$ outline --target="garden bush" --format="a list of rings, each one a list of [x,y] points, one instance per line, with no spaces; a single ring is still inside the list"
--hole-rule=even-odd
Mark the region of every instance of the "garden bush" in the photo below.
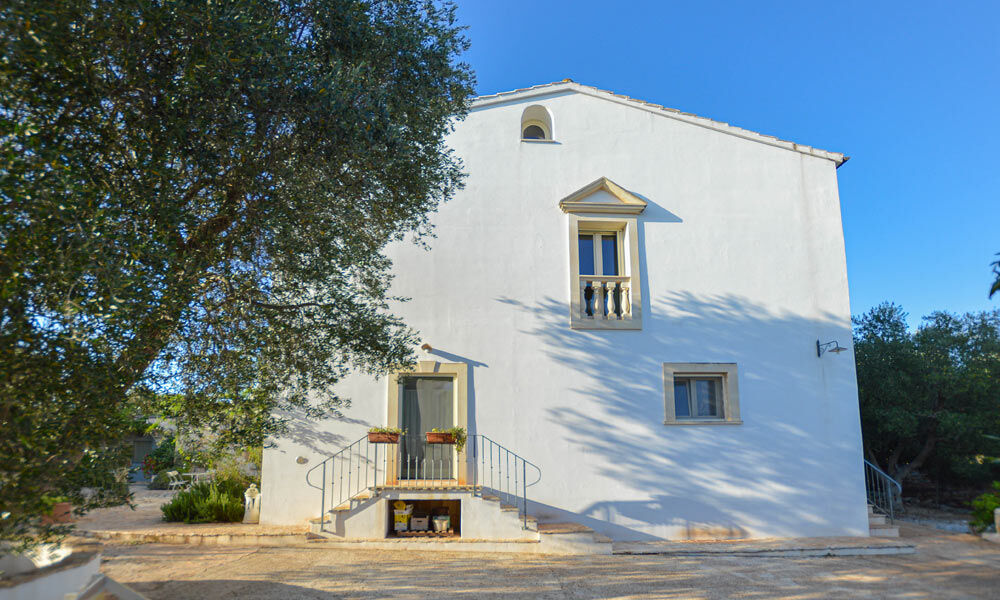
[[[994,491],[982,494],[972,501],[972,519],[969,526],[975,531],[980,532],[984,531],[994,524],[994,510],[1000,507],[1000,482],[993,482]]]
[[[214,471],[217,480],[238,482],[244,490],[252,483],[260,486],[260,474],[259,452],[256,459],[252,451],[232,450],[210,458],[208,462],[210,470]]]
[[[206,482],[193,485],[190,489],[178,492],[170,501],[161,507],[164,521],[192,523],[223,522],[238,522],[242,520],[244,511],[244,502],[243,493],[245,489],[240,481],[224,479],[216,482]]]
[[[158,474],[162,471],[173,470],[176,465],[177,460],[175,447],[174,436],[170,435],[165,438],[158,444],[154,450],[145,457],[142,464],[142,468],[144,476],[149,477],[154,474]],[[162,488],[152,488],[155,489],[164,489]]]

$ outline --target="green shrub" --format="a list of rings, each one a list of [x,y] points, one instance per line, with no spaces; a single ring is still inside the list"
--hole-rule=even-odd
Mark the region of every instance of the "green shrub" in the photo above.
[[[147,485],[149,490],[166,490],[170,481],[169,477],[167,474],[168,471],[174,469],[165,469],[160,471],[159,471],[152,476]]]
[[[260,486],[259,474],[260,470],[259,465],[253,462],[254,457],[243,451],[236,451],[215,457],[211,462],[209,468],[215,472],[215,480],[220,481],[236,481],[243,491],[252,483]],[[250,475],[247,471],[257,473],[258,475]]]
[[[242,520],[244,511],[243,493],[245,489],[239,481],[226,479],[216,482],[206,482],[193,485],[190,489],[179,492],[167,503],[161,507],[164,521],[192,523],[223,522],[237,522]]]
[[[974,531],[981,532],[989,528],[994,522],[994,510],[1000,507],[1000,482],[993,482],[994,491],[985,493],[974,499],[971,504],[973,509],[972,513],[973,519],[969,522],[970,526]]]
[[[158,473],[161,471],[173,470],[176,464],[176,456],[174,436],[170,435],[162,440],[144,459],[142,465],[142,469],[145,476],[148,477],[154,473]]]

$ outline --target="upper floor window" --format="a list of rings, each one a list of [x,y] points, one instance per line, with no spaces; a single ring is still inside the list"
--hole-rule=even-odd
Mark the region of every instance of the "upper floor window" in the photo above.
[[[624,270],[621,260],[621,241],[625,234],[624,228],[616,231],[600,230],[592,232],[586,229],[589,224],[584,223],[579,235],[579,270],[581,290],[581,311],[587,318],[613,319],[623,319],[630,310],[628,303],[630,292],[628,279],[621,276]]]
[[[570,249],[570,324],[573,329],[641,329],[642,308],[639,275],[637,222],[636,216],[647,206],[644,201],[604,177],[561,200],[560,206],[564,212],[569,213],[570,239],[574,242]]]
[[[553,141],[553,136],[552,117],[548,110],[544,107],[540,105],[533,105],[526,108],[522,114],[520,131],[522,141]]]
[[[620,232],[602,231],[604,232],[584,233],[579,234],[579,245],[580,275],[599,275],[618,276],[621,271],[619,261],[620,254],[619,249],[619,242]]]

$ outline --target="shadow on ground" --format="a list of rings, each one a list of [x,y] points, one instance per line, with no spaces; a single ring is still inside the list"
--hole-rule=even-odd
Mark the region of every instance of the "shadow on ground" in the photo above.
[[[776,598],[815,600],[829,598],[995,598],[1000,581],[1000,547],[967,534],[959,535],[903,524],[903,539],[919,544],[917,555],[819,558],[674,557],[648,556],[553,557],[507,554],[477,554],[289,548],[246,549],[148,545],[107,547],[102,571],[155,600],[171,598],[230,598],[253,599],[286,598],[612,598],[747,598],[757,600]]]

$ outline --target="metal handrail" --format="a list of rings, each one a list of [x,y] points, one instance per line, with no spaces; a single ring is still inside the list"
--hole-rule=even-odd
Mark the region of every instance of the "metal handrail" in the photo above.
[[[894,520],[897,504],[902,502],[902,488],[901,484],[868,460],[864,460],[866,492],[868,503],[888,517],[890,524],[894,524]]]
[[[313,467],[306,474],[306,484],[321,491],[320,530],[325,526],[327,511],[352,502],[363,492],[391,487],[421,489],[466,486],[476,495],[494,494],[503,504],[517,507],[519,518],[527,529],[528,506],[527,488],[540,481],[541,472],[539,467],[484,435],[476,434],[468,436],[463,453],[452,454],[450,445],[443,450],[419,457],[405,450],[406,434],[401,434],[397,443],[370,443],[367,435],[352,443]],[[318,486],[311,479],[318,470],[321,479]],[[534,480],[527,482],[529,466],[533,472]],[[464,476],[465,483],[460,485],[457,470]],[[327,490],[331,501],[328,509]],[[464,471],[458,468],[464,463]]]
[[[528,528],[527,522],[528,510],[527,488],[538,483],[541,477],[541,468],[513,452],[483,434],[468,436],[466,453],[467,464],[471,447],[471,470],[473,481],[473,490],[478,490],[480,496],[486,488],[492,490],[503,504],[504,499],[508,504],[517,507],[524,529]],[[528,484],[527,473],[529,465],[534,471],[535,479]],[[489,486],[487,486],[486,472],[487,458],[489,456]],[[512,458],[514,480],[512,489],[510,479]],[[494,455],[497,460],[494,469]]]

